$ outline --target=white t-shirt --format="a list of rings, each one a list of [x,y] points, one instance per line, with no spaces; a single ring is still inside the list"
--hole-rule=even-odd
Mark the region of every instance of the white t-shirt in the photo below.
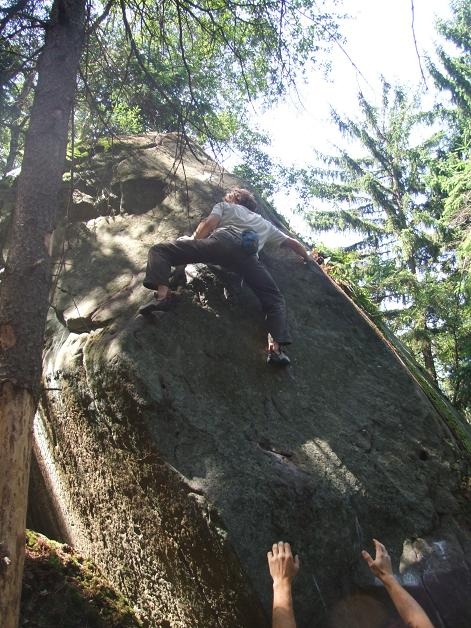
[[[214,232],[229,227],[241,232],[247,229],[251,229],[256,232],[259,238],[259,243],[258,252],[262,249],[265,244],[276,244],[280,245],[289,237],[265,219],[241,205],[224,202],[220,202],[213,207],[211,214],[219,216],[221,220]]]

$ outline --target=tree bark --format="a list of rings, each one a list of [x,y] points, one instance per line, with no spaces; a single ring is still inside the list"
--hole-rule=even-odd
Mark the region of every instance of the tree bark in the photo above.
[[[422,356],[425,368],[430,377],[431,381],[438,387],[438,380],[434,360],[432,349],[432,343],[430,337],[430,331],[427,325],[427,317],[425,311],[421,317],[419,332],[419,336]]]
[[[47,29],[44,48],[38,63],[38,79],[25,146],[24,154],[10,236],[10,247],[0,293],[0,394],[2,402],[0,440],[1,455],[0,460],[0,613],[3,628],[15,628],[17,624],[23,561],[24,536],[32,425],[40,387],[41,363],[45,322],[48,309],[51,283],[51,266],[50,243],[56,220],[59,193],[65,160],[68,123],[73,102],[77,71],[82,47],[85,17],[85,0],[54,0]]]
[[[19,95],[12,107],[12,116],[13,120],[10,126],[10,140],[9,151],[4,169],[4,176],[12,170],[18,157],[20,145],[20,138],[25,126],[27,119],[27,114],[22,114],[25,107],[26,101],[33,87],[35,76],[35,71],[31,71],[25,78],[24,83]]]
[[[25,527],[31,443],[31,418],[34,414],[35,408],[34,398],[28,390],[14,386],[6,381],[0,388],[0,443],[2,443],[2,455],[0,459],[1,488],[0,499],[1,519],[0,564],[0,615],[2,619],[2,626],[8,628],[16,626],[19,606],[24,554],[24,531]]]
[[[423,335],[421,342],[422,357],[423,357],[425,367],[433,383],[438,387],[438,381],[434,361],[432,350],[432,345],[429,337],[426,335],[428,330],[424,330]]]

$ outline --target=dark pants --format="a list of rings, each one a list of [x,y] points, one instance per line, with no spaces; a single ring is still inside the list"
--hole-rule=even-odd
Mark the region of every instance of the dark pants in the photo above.
[[[203,240],[181,240],[155,245],[149,250],[148,261],[144,283],[145,288],[156,289],[158,285],[168,285],[172,266],[184,265],[194,263],[204,263],[220,265],[241,275],[246,283],[252,290],[260,301],[265,317],[267,330],[276,342],[287,345],[292,342],[287,327],[285,300],[273,279],[256,255],[247,254],[241,246],[239,236],[226,230],[215,233]]]

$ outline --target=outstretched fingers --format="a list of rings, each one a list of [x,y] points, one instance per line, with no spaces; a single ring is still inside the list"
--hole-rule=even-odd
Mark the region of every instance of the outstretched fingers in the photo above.
[[[374,561],[370,554],[365,550],[364,549],[361,553],[361,554],[363,558],[367,563],[370,568],[371,566]]]
[[[381,554],[387,554],[387,551],[385,546],[378,540],[374,538],[373,537],[373,541],[375,546],[376,553],[376,557]]]
[[[367,551],[363,550],[361,554],[363,559],[367,562],[368,566],[376,577],[382,579],[393,575],[391,559],[385,546],[378,539],[373,539],[375,547],[375,555],[374,560]]]

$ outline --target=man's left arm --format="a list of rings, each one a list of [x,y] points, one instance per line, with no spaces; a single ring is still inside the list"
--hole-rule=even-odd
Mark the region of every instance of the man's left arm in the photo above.
[[[200,222],[193,234],[193,239],[203,239],[207,237],[217,228],[221,221],[221,217],[217,214],[211,213],[208,217]]]
[[[305,248],[299,241],[294,238],[286,237],[286,239],[281,243],[280,247],[284,247],[289,248],[299,255],[306,262],[312,260],[308,252]]]

